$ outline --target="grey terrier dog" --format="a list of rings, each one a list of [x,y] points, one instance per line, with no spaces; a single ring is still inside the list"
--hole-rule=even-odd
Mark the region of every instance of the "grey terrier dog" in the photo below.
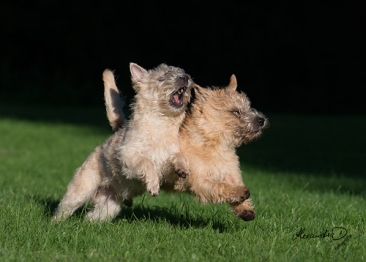
[[[101,145],[92,152],[81,167],[77,169],[73,178],[67,186],[67,191],[55,212],[53,219],[57,221],[66,218],[87,201],[92,200],[94,207],[87,215],[87,219],[94,221],[106,221],[111,220],[117,216],[121,209],[122,204],[130,206],[134,196],[140,195],[147,190],[152,196],[158,195],[165,174],[176,173],[185,178],[189,173],[188,159],[180,153],[178,138],[179,129],[184,119],[187,106],[191,97],[191,90],[194,84],[190,76],[180,68],[162,64],[154,69],[147,70],[132,62],[130,68],[132,82],[136,95],[131,106],[132,112],[131,118],[126,121],[117,98],[112,101],[106,96],[106,104],[116,102],[118,106],[111,110],[107,110],[107,115],[113,130],[118,130]],[[116,86],[113,73],[108,69],[103,72],[103,80],[109,95],[118,94],[118,90]]]

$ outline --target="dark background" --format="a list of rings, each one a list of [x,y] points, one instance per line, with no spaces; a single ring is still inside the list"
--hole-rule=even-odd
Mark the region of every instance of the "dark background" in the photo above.
[[[129,63],[135,62],[148,70],[163,63],[184,68],[198,84],[205,86],[209,85],[224,86],[229,82],[230,75],[234,73],[238,79],[239,88],[248,94],[254,107],[262,111],[319,114],[366,114],[366,108],[363,95],[365,87],[365,30],[364,3],[355,4],[349,1],[340,1],[323,3],[296,1],[264,3],[257,1],[195,1],[191,2],[173,1],[46,1],[37,0],[28,2],[2,1],[0,5],[1,32],[0,85],[0,102],[60,105],[102,106],[103,102],[102,72],[106,68],[114,69],[118,77],[118,85],[128,101],[133,95],[130,82]]]

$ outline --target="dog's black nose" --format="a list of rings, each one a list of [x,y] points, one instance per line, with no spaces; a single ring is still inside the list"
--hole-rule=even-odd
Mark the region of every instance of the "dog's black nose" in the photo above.
[[[265,118],[259,117],[256,119],[258,125],[261,126],[263,126],[265,122]]]
[[[189,75],[185,74],[181,76],[180,75],[180,79],[182,79],[184,81],[188,81],[188,76]]]
[[[184,86],[188,84],[189,76],[186,74],[182,74],[184,75],[179,76],[176,81],[177,81],[177,82],[180,86]]]

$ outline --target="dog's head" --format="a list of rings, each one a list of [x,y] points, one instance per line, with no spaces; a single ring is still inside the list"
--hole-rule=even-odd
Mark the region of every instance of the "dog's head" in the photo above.
[[[174,116],[183,113],[187,107],[187,105],[190,101],[191,95],[191,90],[194,84],[191,78],[183,69],[176,67],[162,64],[155,68],[150,70],[147,70],[134,63],[130,63],[130,70],[134,89],[137,93],[136,101],[136,103],[144,103],[147,110],[154,110],[163,115]]]
[[[246,144],[260,137],[264,129],[269,126],[269,122],[265,115],[252,108],[249,98],[247,97],[245,93],[236,91],[237,81],[235,75],[232,75],[228,86],[224,88],[203,88],[195,84],[195,98],[196,100],[192,109],[192,113],[201,115],[195,117],[199,119],[200,123],[197,123],[203,130],[206,137],[210,137],[211,140],[219,140],[235,147],[239,147],[242,143]]]

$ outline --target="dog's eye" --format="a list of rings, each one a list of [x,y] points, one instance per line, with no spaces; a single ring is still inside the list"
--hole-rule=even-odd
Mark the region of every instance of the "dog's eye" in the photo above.
[[[237,116],[240,116],[240,111],[238,110],[232,110],[231,112]]]

